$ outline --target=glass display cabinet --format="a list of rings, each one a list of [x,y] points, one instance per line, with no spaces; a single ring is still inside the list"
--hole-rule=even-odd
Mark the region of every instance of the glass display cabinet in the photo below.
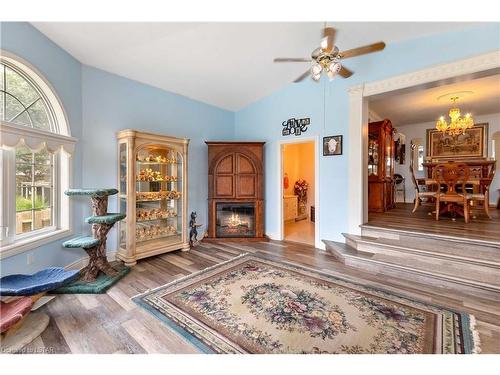
[[[394,134],[395,130],[392,125],[390,120],[386,119],[382,121],[369,123],[368,130],[368,206],[369,212],[384,212],[395,207],[394,176],[395,152]]]
[[[187,160],[189,140],[130,130],[123,130],[118,133],[118,167],[119,205],[120,213],[124,213],[128,216],[119,224],[119,249],[116,256],[129,266],[133,265],[139,259],[178,249],[189,250],[189,243],[187,233]]]

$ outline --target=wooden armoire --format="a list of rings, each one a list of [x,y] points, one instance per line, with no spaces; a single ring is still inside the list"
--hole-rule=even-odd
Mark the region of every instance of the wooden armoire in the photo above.
[[[208,151],[208,239],[222,238],[235,240],[242,239],[264,239],[264,203],[263,150],[264,142],[213,142],[207,141]]]
[[[384,212],[395,207],[394,174],[395,152],[395,146],[393,137],[395,129],[393,127],[390,120],[386,119],[385,120],[369,123],[368,152],[368,208],[369,212]]]

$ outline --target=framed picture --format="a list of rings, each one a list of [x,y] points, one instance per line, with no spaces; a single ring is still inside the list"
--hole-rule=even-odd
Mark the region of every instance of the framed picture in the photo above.
[[[477,124],[471,128],[466,130],[465,134],[454,137],[434,129],[427,129],[427,155],[431,160],[465,158],[486,158],[488,155],[487,151],[488,139],[488,122],[481,124]]]
[[[324,137],[323,140],[323,156],[342,155],[343,149],[342,135],[335,135],[337,136],[332,136]]]

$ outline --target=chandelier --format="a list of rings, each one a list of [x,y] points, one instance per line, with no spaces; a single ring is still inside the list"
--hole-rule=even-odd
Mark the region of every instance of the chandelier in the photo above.
[[[463,117],[461,117],[461,113],[459,108],[455,104],[459,98],[456,96],[451,98],[453,102],[453,108],[450,109],[449,114],[450,120],[449,124],[442,115],[436,123],[436,129],[444,133],[447,133],[452,136],[456,136],[461,134],[465,134],[466,130],[471,128],[475,125],[472,117],[470,113],[468,113]]]

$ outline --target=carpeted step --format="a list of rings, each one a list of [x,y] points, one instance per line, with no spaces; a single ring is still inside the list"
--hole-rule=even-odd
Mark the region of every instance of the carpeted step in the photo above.
[[[63,268],[56,267],[52,268],[48,268],[31,275],[20,274],[16,274],[5,276],[0,279],[0,296],[30,296],[49,291],[58,288],[63,285],[76,279],[79,274],[79,270],[73,270],[67,271]]]
[[[64,242],[63,242],[62,246],[66,248],[90,248],[95,246],[99,244],[100,242],[101,241],[90,236],[81,236],[69,240]]]
[[[96,280],[89,282],[80,280],[76,280],[50,292],[52,294],[97,294],[104,293],[113,285],[130,272],[130,268],[123,265],[118,262],[115,262],[110,265],[118,272],[115,276],[109,276],[100,272]]]
[[[85,221],[90,224],[106,224],[110,225],[122,220],[127,216],[125,214],[117,213],[107,213],[106,215],[96,216],[91,216],[86,218]]]
[[[109,189],[101,189],[87,188],[83,188],[81,189],[69,189],[65,191],[65,195],[70,196],[94,196],[103,197],[111,195],[114,195],[118,193],[118,190],[113,188]]]

